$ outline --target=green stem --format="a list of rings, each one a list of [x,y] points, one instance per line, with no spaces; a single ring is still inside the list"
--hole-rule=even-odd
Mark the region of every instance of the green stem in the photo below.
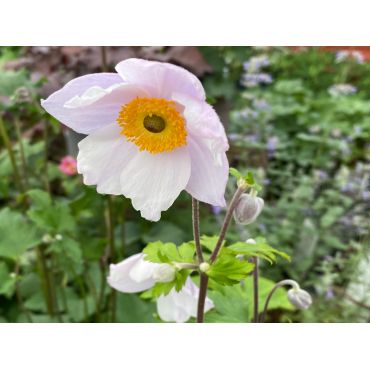
[[[23,142],[22,135],[21,126],[20,122],[18,118],[16,118],[14,122],[15,122],[16,133],[19,145],[21,162],[22,169],[24,182],[25,182],[25,187],[28,188],[28,178],[27,163],[25,155]]]
[[[28,322],[32,323],[33,322],[31,313],[30,312],[25,305],[21,293],[20,289],[19,284],[18,276],[20,272],[20,268],[19,261],[17,261],[15,267],[15,271],[14,271],[16,276],[15,278],[17,279],[15,283],[15,290],[17,299],[20,307],[23,312],[27,318]]]
[[[49,142],[48,135],[48,125],[45,121],[44,126],[43,134],[44,136],[44,147],[45,145],[44,154],[44,179],[46,191],[50,194],[51,190],[50,191],[50,186],[48,174],[48,140]]]
[[[100,47],[101,55],[101,65],[103,73],[108,71],[107,60],[107,56],[106,47],[102,46]]]
[[[275,284],[275,285],[269,293],[265,302],[264,308],[262,313],[260,322],[263,323],[265,322],[265,318],[267,313],[269,303],[273,295],[277,289],[285,285],[289,285],[295,288],[299,287],[297,283],[293,280],[288,279],[284,280],[283,280]]]
[[[5,127],[4,122],[1,116],[0,117],[0,134],[2,137],[5,146],[8,152],[9,157],[12,165],[14,175],[14,179],[20,192],[24,193],[25,189],[19,172],[15,156],[10,140]]]
[[[49,316],[53,317],[55,313],[53,302],[50,278],[43,246],[38,246],[37,249],[37,253],[41,278],[43,286],[45,299],[48,312]]]
[[[253,322],[258,324],[259,320],[258,310],[259,308],[259,290],[258,292],[259,284],[259,262],[258,257],[252,257],[252,260],[255,265],[253,272],[253,301],[254,311],[253,309],[254,314],[254,318]]]

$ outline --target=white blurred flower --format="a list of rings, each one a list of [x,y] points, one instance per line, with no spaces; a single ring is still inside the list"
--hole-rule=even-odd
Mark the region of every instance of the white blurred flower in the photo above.
[[[357,88],[354,86],[350,84],[335,84],[337,85],[332,85],[328,90],[329,94],[334,97],[346,95],[351,95],[356,93],[357,92]]]
[[[133,293],[145,291],[153,287],[156,282],[168,282],[173,280],[175,276],[175,270],[173,266],[169,264],[161,264],[149,262],[144,260],[145,254],[139,253],[128,258],[117,264],[111,264],[108,279],[108,284],[113,288],[124,293]],[[182,289],[178,292],[173,288],[167,296],[161,295],[157,300],[157,309],[159,317],[164,321],[186,322],[192,317],[196,317],[197,306],[199,291],[198,287],[193,282],[189,276],[186,282]],[[214,307],[213,302],[207,298],[204,311],[207,312]]]

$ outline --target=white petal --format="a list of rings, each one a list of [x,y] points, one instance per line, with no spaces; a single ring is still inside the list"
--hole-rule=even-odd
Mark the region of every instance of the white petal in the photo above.
[[[128,161],[121,174],[121,188],[122,194],[131,199],[134,208],[141,211],[142,217],[152,221],[159,221],[161,212],[167,210],[173,203],[188,182],[190,174],[190,158],[187,147],[182,147],[169,152],[153,154],[146,151],[136,152],[133,158]]]
[[[144,291],[153,287],[155,283],[154,280],[149,277],[143,279],[143,275],[138,275],[136,271],[136,276],[132,277],[130,272],[135,268],[137,264],[141,264],[141,270],[144,266],[143,267],[143,263],[147,265],[147,270],[149,271],[156,265],[149,262],[143,260],[144,256],[141,252],[132,256],[115,265],[113,264],[110,265],[110,272],[107,281],[111,287],[125,293],[134,293]],[[148,275],[146,272],[144,274]]]
[[[184,286],[180,292],[178,292],[173,288],[167,296],[160,296],[157,301],[157,310],[160,317],[163,321],[176,322],[186,322],[192,317],[197,317],[197,307],[198,303],[199,289],[192,281],[189,276]],[[214,307],[213,302],[207,297],[206,299],[204,312],[207,312]]]
[[[83,174],[84,183],[87,185],[97,185],[97,192],[104,194],[112,194],[117,195],[122,194],[120,183],[120,176],[123,169],[134,155],[138,152],[138,148],[133,144],[127,141],[125,137],[120,134],[121,128],[117,123],[113,123],[102,128],[89,135],[79,143],[79,153],[77,159],[77,164],[78,172]]]
[[[98,129],[115,121],[119,113],[122,106],[138,96],[147,96],[147,92],[142,90],[137,86],[124,83],[121,77],[115,73],[98,73],[96,74],[86,75],[72,80],[62,88],[51,95],[46,100],[42,100],[41,104],[43,108],[61,122],[75,131],[80,133],[87,134],[91,133]]]
[[[126,83],[136,84],[142,87],[149,92],[154,97],[170,99],[173,92],[178,92],[182,94],[189,95],[196,99],[204,101],[205,99],[205,93],[202,85],[197,77],[185,69],[172,64],[132,58],[121,62],[116,66],[116,70]]]
[[[190,135],[188,137],[188,144],[191,161],[191,173],[189,181],[186,187],[186,191],[190,193],[195,198],[203,202],[211,204],[211,205],[224,207],[226,204],[224,196],[226,186],[228,179],[229,166],[225,152],[219,152],[219,157],[217,161],[214,157],[215,151],[212,151],[209,144],[209,140],[201,138],[196,138]]]

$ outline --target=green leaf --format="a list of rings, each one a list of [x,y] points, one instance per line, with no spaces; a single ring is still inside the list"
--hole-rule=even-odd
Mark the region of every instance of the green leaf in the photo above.
[[[176,262],[191,263],[194,259],[195,247],[194,243],[184,243],[178,248],[175,244],[171,243],[164,243],[160,241],[148,244],[143,250],[143,253],[146,254],[145,259],[151,262],[160,263],[167,263]]]
[[[216,290],[210,290],[207,295],[213,301],[215,308],[206,314],[205,318],[206,322],[229,323],[240,323],[251,322],[253,314],[253,278],[249,277],[241,283],[231,286],[221,286],[212,284]],[[270,301],[269,306],[269,310],[274,309],[294,310],[294,308],[288,300],[286,292],[284,288],[280,288],[275,292]],[[267,296],[276,283],[266,278],[259,277],[259,313],[262,313]]]
[[[9,298],[13,295],[15,288],[16,278],[11,276],[9,272],[9,270],[5,262],[4,261],[0,261],[0,295],[3,295]]]
[[[257,237],[256,240],[256,244],[244,242],[238,242],[231,245],[226,248],[236,254],[240,254],[251,257],[258,257],[266,260],[272,263],[276,261],[276,256],[279,256],[289,261],[290,261],[290,257],[286,253],[279,251],[267,244],[265,238]]]
[[[238,259],[233,255],[226,253],[221,253],[217,259],[216,262],[211,265],[209,270],[206,273],[209,277],[218,283],[222,285],[231,285],[235,284],[239,282],[247,276],[254,269],[254,264],[246,261],[242,261]]]
[[[216,236],[212,236],[202,235],[200,238],[200,242],[202,246],[209,250],[211,253],[214,250],[218,239],[219,239],[219,236],[215,235]],[[226,245],[225,244],[225,241],[223,241],[222,246]]]
[[[75,221],[70,211],[69,207],[66,203],[60,202],[53,204],[48,205],[42,201],[41,204],[38,198],[35,204],[27,213],[29,217],[37,226],[45,231],[56,233],[60,232],[64,232],[73,231],[75,228]]]
[[[150,298],[148,297],[154,298],[158,297],[162,295],[168,295],[173,288],[178,292],[181,290],[185,283],[191,271],[187,270],[183,269],[185,270],[176,271],[174,280],[170,282],[162,283],[156,283],[152,289],[145,295],[145,298]]]
[[[46,192],[39,189],[34,189],[27,192],[27,193],[31,200],[34,206],[38,208],[45,208],[50,207],[52,203],[50,195]]]
[[[29,248],[35,246],[39,241],[34,229],[29,225],[24,217],[20,214],[7,208],[0,211],[0,256],[16,260],[19,257]]]
[[[60,253],[64,254],[75,263],[79,263],[82,262],[82,252],[79,243],[74,240],[71,238],[67,237],[63,237],[63,239],[59,241],[55,241],[49,246],[48,250],[53,252]]]

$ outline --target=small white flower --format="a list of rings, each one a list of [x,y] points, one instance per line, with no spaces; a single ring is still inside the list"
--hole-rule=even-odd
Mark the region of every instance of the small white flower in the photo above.
[[[121,292],[130,293],[142,292],[153,287],[156,282],[167,282],[173,280],[175,271],[174,267],[169,264],[161,264],[149,262],[144,260],[145,254],[139,253],[128,258],[117,264],[111,264],[109,275],[107,279],[110,286],[115,289]],[[198,287],[193,282],[189,276],[186,282],[182,289],[178,292],[173,288],[167,296],[161,295],[157,300],[157,309],[159,317],[164,321],[186,322],[192,317],[196,317],[197,306],[199,291]],[[214,307],[213,302],[207,297],[205,307],[205,313]]]

